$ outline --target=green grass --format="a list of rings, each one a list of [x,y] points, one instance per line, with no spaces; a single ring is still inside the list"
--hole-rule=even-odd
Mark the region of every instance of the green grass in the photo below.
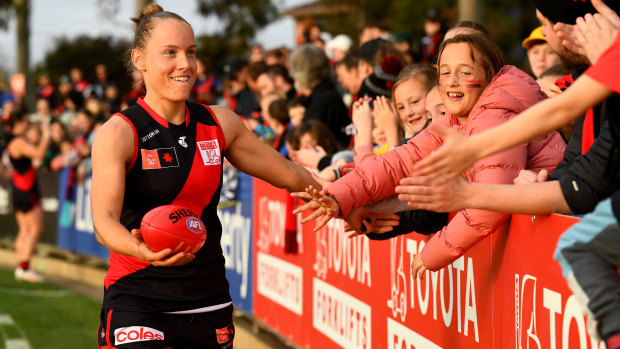
[[[19,340],[27,340],[31,349],[79,348],[97,348],[96,338],[99,319],[100,303],[74,292],[45,283],[39,284],[32,284],[15,281],[12,270],[0,269],[0,349],[6,349],[6,341]],[[9,315],[14,324],[7,320]]]

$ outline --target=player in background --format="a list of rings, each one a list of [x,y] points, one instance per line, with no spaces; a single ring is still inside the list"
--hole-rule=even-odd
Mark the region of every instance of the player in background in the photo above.
[[[42,135],[37,128],[30,125],[27,114],[20,112],[13,112],[9,118],[9,124],[11,128],[11,134],[7,146],[10,162],[13,167],[12,176],[12,199],[18,227],[18,232],[15,242],[17,265],[15,272],[15,279],[31,282],[43,282],[43,277],[30,268],[30,262],[43,231],[43,212],[40,201],[41,198],[37,182],[37,175],[33,162],[40,161],[45,155],[50,140],[48,123],[42,124]]]
[[[110,249],[110,266],[105,279],[105,288],[98,339],[100,348],[112,348],[122,344],[122,348],[230,348],[234,337],[233,308],[228,289],[220,240],[222,228],[216,211],[221,185],[223,156],[239,170],[291,191],[300,191],[308,185],[319,185],[305,169],[287,160],[252,134],[234,112],[222,106],[209,107],[187,101],[196,77],[196,44],[192,28],[182,17],[150,3],[134,21],[136,25],[134,44],[131,53],[131,66],[141,73],[147,92],[137,105],[116,114],[98,130],[93,147],[93,172],[91,198],[93,219],[97,240]],[[169,248],[155,253],[145,245],[138,229],[143,215],[152,208],[167,204],[179,204],[197,213],[205,224],[207,240],[203,248],[194,254],[183,252],[173,253]]]

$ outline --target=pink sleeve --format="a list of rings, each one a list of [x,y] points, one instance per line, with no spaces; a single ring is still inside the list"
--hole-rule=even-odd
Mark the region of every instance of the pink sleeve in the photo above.
[[[377,157],[373,150],[373,146],[371,145],[364,145],[366,146],[361,146],[355,149],[354,150],[354,161],[356,165],[357,166],[358,166],[368,159]]]
[[[602,84],[620,94],[620,69],[617,69],[617,65],[620,60],[620,35],[617,35],[615,40],[611,47],[608,48],[600,57],[597,62],[586,70],[585,74]]]
[[[485,237],[495,231],[509,218],[510,214],[471,209],[460,210],[446,227],[432,237],[425,246],[422,252],[422,261],[429,270],[438,270],[452,262],[462,255],[470,248]],[[475,163],[472,172],[464,174],[473,182],[495,184],[512,184],[514,179],[525,166],[527,155],[527,145],[523,144],[481,160]]]
[[[400,179],[411,176],[411,170],[414,163],[429,154],[432,150],[437,149],[441,142],[437,134],[427,128],[406,144],[374,158],[368,158],[361,164],[356,164],[356,169],[329,185],[325,190],[326,194],[333,195],[340,207],[342,216],[346,217],[354,208],[361,207],[373,203],[395,194],[395,186],[399,184]]]

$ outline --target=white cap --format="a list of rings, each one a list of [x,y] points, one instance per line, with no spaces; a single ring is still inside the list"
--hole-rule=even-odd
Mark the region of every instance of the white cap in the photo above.
[[[325,50],[327,55],[329,59],[333,59],[333,49],[338,49],[342,51],[347,52],[351,47],[353,43],[351,38],[344,34],[339,34],[331,40],[327,42]]]

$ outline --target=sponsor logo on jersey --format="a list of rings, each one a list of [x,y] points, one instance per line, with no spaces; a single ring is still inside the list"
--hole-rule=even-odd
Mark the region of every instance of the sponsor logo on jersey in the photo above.
[[[203,226],[201,222],[198,218],[194,217],[190,217],[186,220],[186,224],[188,228],[188,229],[194,233],[199,234],[204,230]]]
[[[175,148],[160,148],[151,150],[147,149],[141,149],[142,161],[142,169],[159,169],[173,167],[178,167],[179,164]]]
[[[234,337],[234,326],[231,324],[225,328],[217,329],[215,330],[218,343],[221,344],[225,343],[233,339]]]
[[[161,331],[152,328],[139,326],[133,326],[127,327],[119,328],[114,331],[115,345],[125,344],[142,341],[160,340],[164,340],[164,333]]]
[[[185,140],[186,136],[180,136],[178,140],[178,143],[185,148],[189,147],[188,146],[188,145]]]
[[[217,139],[212,139],[214,140],[202,141],[197,142],[197,145],[203,160],[205,166],[212,165],[221,165],[221,157],[219,144]]]
[[[155,136],[155,135],[159,134],[159,130],[157,129],[155,129],[141,138],[141,140],[143,143],[149,140]]]

